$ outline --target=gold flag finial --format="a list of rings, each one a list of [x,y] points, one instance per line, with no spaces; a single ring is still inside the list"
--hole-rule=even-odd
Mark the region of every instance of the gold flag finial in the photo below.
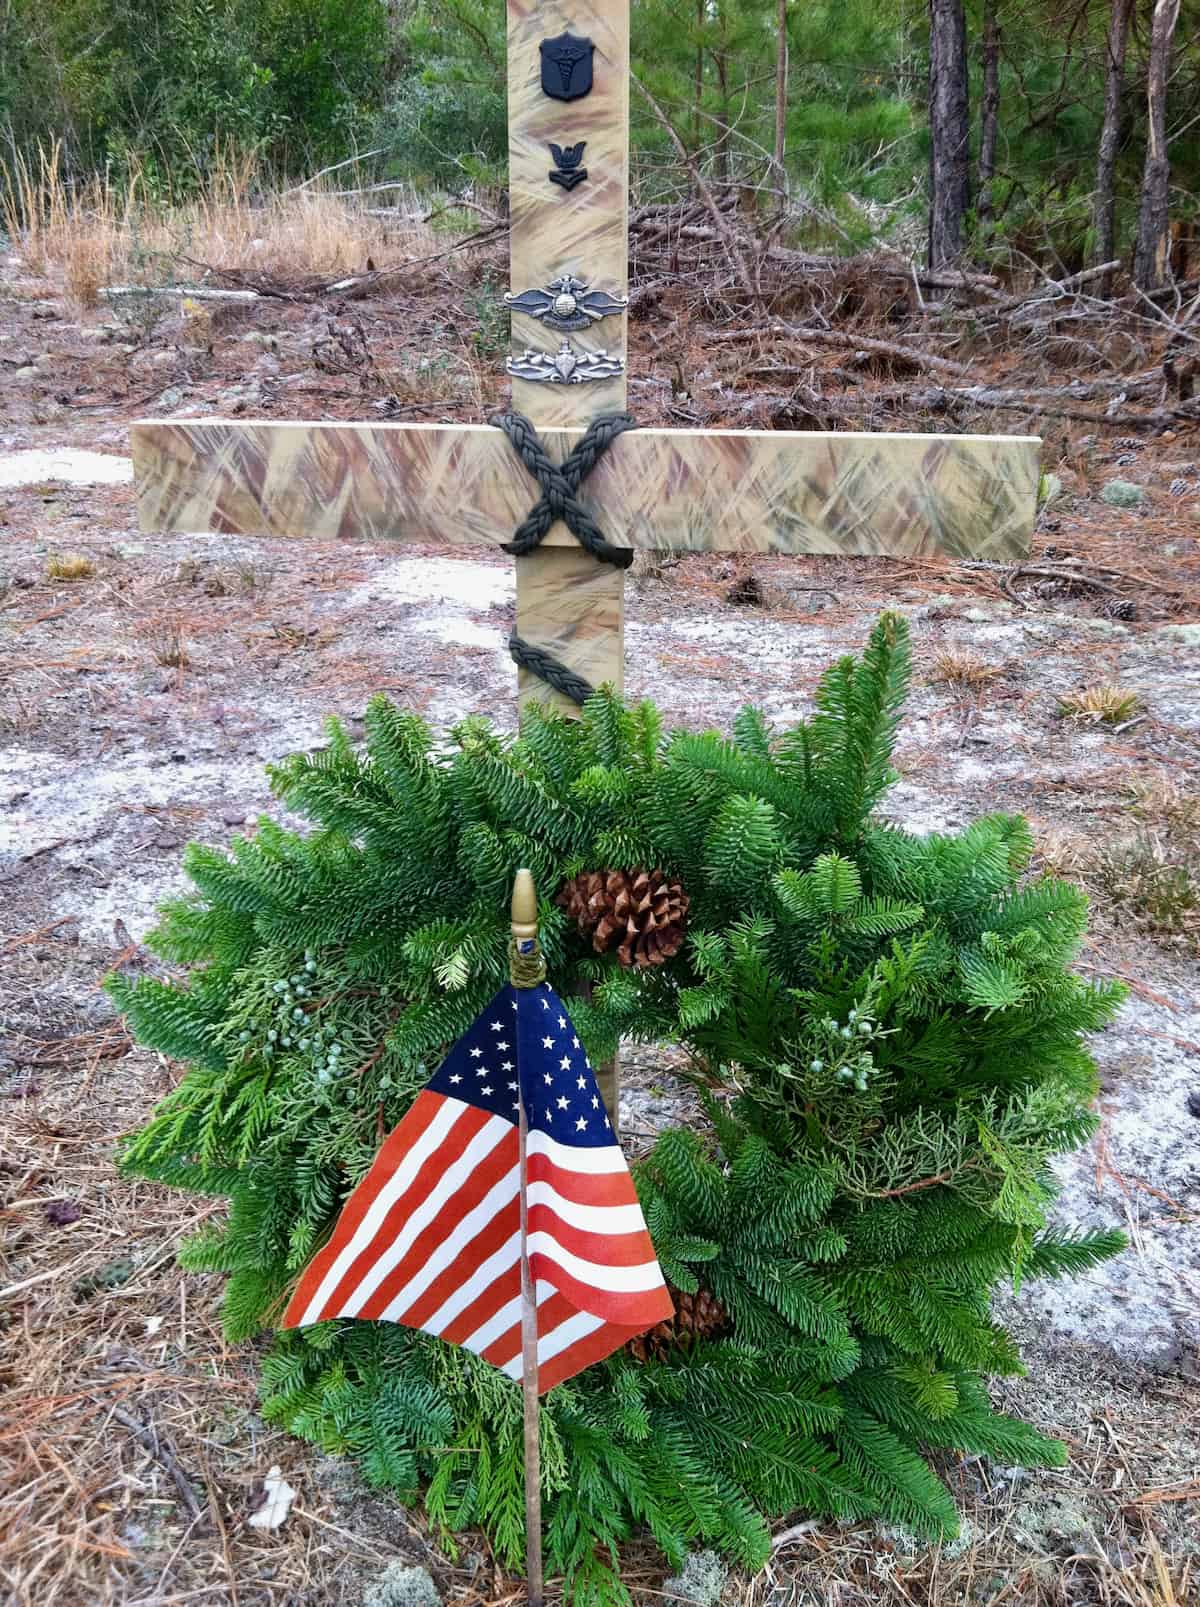
[[[545,964],[538,945],[538,915],[536,889],[531,872],[523,868],[516,871],[511,903],[510,977],[513,985],[522,988],[537,987],[545,976]]]
[[[538,927],[537,914],[537,898],[532,873],[526,868],[516,870],[511,903],[512,936],[519,946],[524,941],[536,940]]]

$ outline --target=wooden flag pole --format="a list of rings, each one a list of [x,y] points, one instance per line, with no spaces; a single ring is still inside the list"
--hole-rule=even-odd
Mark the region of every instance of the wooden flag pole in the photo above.
[[[543,1607],[543,1574],[540,1469],[537,1310],[527,1248],[528,1228],[527,1182],[527,1120],[522,1072],[518,1052],[519,1110],[519,1193],[522,1358],[526,1516],[527,1591],[529,1607]],[[514,987],[530,987],[543,973],[537,942],[537,900],[532,874],[525,868],[516,872],[511,904],[510,976]]]

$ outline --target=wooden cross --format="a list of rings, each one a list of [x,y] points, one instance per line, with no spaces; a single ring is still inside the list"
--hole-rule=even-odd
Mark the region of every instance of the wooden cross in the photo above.
[[[613,543],[656,550],[899,555],[945,554],[1005,560],[1026,554],[1035,517],[1039,442],[1033,437],[648,429],[622,434],[584,483],[579,496]],[[531,419],[560,463],[591,419],[625,407],[628,155],[628,0],[507,0],[510,168],[513,406]],[[131,432],[142,530],[495,545],[507,539],[540,494],[503,433],[487,425],[180,421],[137,423]],[[536,551],[517,560],[516,631],[595,685],[623,686],[623,570],[590,557],[560,522]],[[573,706],[522,669],[519,696]],[[565,332],[552,323],[578,322],[589,295],[593,308],[618,307]],[[578,381],[592,367],[607,377]],[[555,381],[520,376],[553,372]]]

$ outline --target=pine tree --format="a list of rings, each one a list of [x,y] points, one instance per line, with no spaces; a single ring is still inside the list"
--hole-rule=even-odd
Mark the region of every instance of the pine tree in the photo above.
[[[956,835],[915,836],[877,819],[910,667],[905,624],[885,615],[860,660],[843,659],[823,677],[812,719],[776,733],[757,710],[742,712],[731,735],[663,732],[657,710],[597,694],[574,722],[534,705],[514,739],[472,718],[438,741],[419,718],[374,700],[361,753],[334,722],[327,748],[276,767],[275,792],[314,828],[303,836],[266,821],[224,853],[192,846],[185,861],[196,891],[168,906],[152,943],[181,972],[175,981],[112,979],[109,987],[139,1037],[190,1068],[123,1154],[130,1172],[230,1197],[227,1219],[186,1246],[185,1265],[228,1275],[223,1315],[231,1340],[272,1326],[295,1279],[374,1157],[379,1122],[394,1126],[446,1050],[505,978],[507,892],[519,864],[535,871],[549,971],[562,993],[582,990],[572,1014],[594,1062],[624,1038],[682,1043],[707,1116],[699,1131],[666,1131],[635,1177],[663,1269],[679,1291],[708,1290],[728,1316],[720,1334],[612,1358],[551,1393],[541,1415],[549,1561],[576,1603],[610,1607],[629,1600],[616,1570],[620,1542],[646,1527],[673,1566],[700,1539],[753,1568],[767,1556],[767,1517],[799,1509],[851,1518],[878,1515],[933,1536],[954,1532],[954,1507],[927,1454],[948,1449],[1029,1464],[1062,1462],[1063,1446],[990,1408],[984,1380],[1022,1365],[989,1308],[995,1283],[1076,1273],[1120,1249],[1120,1235],[1048,1230],[1052,1156],[1087,1140],[1097,1076],[1082,1039],[1113,1015],[1121,990],[1072,973],[1087,908],[1077,888],[1027,874],[1032,838],[1023,820],[991,815]],[[357,1457],[371,1482],[423,1500],[437,1529],[485,1526],[501,1559],[516,1564],[523,1544],[520,1390],[473,1356],[401,1328],[344,1320],[278,1336],[262,1370],[266,1416],[331,1451]],[[663,966],[632,970],[594,949],[554,900],[557,889],[582,872],[642,865],[678,878],[689,896],[687,941]]]

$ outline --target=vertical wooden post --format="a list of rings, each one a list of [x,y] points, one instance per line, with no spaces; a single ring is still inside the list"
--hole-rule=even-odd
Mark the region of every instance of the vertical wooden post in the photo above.
[[[518,1054],[519,1214],[523,1406],[526,1522],[526,1560],[528,1607],[542,1607],[544,1594],[542,1544],[537,1303],[528,1254],[527,1146],[528,1126],[525,1099],[525,1074]],[[537,901],[532,875],[526,868],[516,873],[511,903],[511,928],[515,955],[522,957],[537,956]],[[514,962],[512,981],[517,985],[517,970]],[[517,1043],[522,1037],[518,1026]]]
[[[627,291],[629,0],[549,0],[508,0],[509,184],[511,223],[511,287],[514,293],[544,288],[552,278],[568,272],[615,296]],[[544,648],[595,685],[607,682],[623,689],[623,572],[574,547],[546,547],[517,562],[517,633]],[[513,405],[537,426],[584,426],[597,416],[625,409],[625,374],[609,380],[565,386],[513,378]],[[567,31],[594,44],[593,86],[586,96],[566,102],[545,95],[541,87],[540,42]],[[626,355],[625,318],[616,314],[569,336],[573,350]],[[552,142],[565,148],[586,141],[582,162],[589,176],[569,190],[550,181]],[[513,312],[513,356],[527,349],[555,352],[561,339],[527,314]],[[519,672],[519,701],[544,700],[571,712],[575,706],[526,671]]]
[[[629,0],[507,0],[507,33],[511,290],[544,289],[552,278],[568,272],[611,294],[624,295],[628,289],[629,91]],[[609,682],[620,694],[624,686],[624,570],[597,561],[580,547],[543,547],[516,562],[516,631],[523,639],[548,651],[595,686]],[[513,378],[513,406],[538,426],[586,426],[594,417],[626,408],[626,376],[568,386]],[[545,95],[541,87],[540,42],[566,32],[590,39],[594,48],[592,89],[586,96],[564,102]],[[569,336],[573,349],[627,356],[626,318],[615,314]],[[551,142],[563,148],[586,142],[581,161],[588,177],[569,189],[551,182]],[[557,349],[558,339],[525,313],[513,312],[512,351]],[[534,699],[576,714],[577,706],[523,669],[518,676],[519,707]],[[619,1071],[615,1059],[596,1073],[615,1134],[618,1130]],[[620,531],[606,532],[618,544]]]

